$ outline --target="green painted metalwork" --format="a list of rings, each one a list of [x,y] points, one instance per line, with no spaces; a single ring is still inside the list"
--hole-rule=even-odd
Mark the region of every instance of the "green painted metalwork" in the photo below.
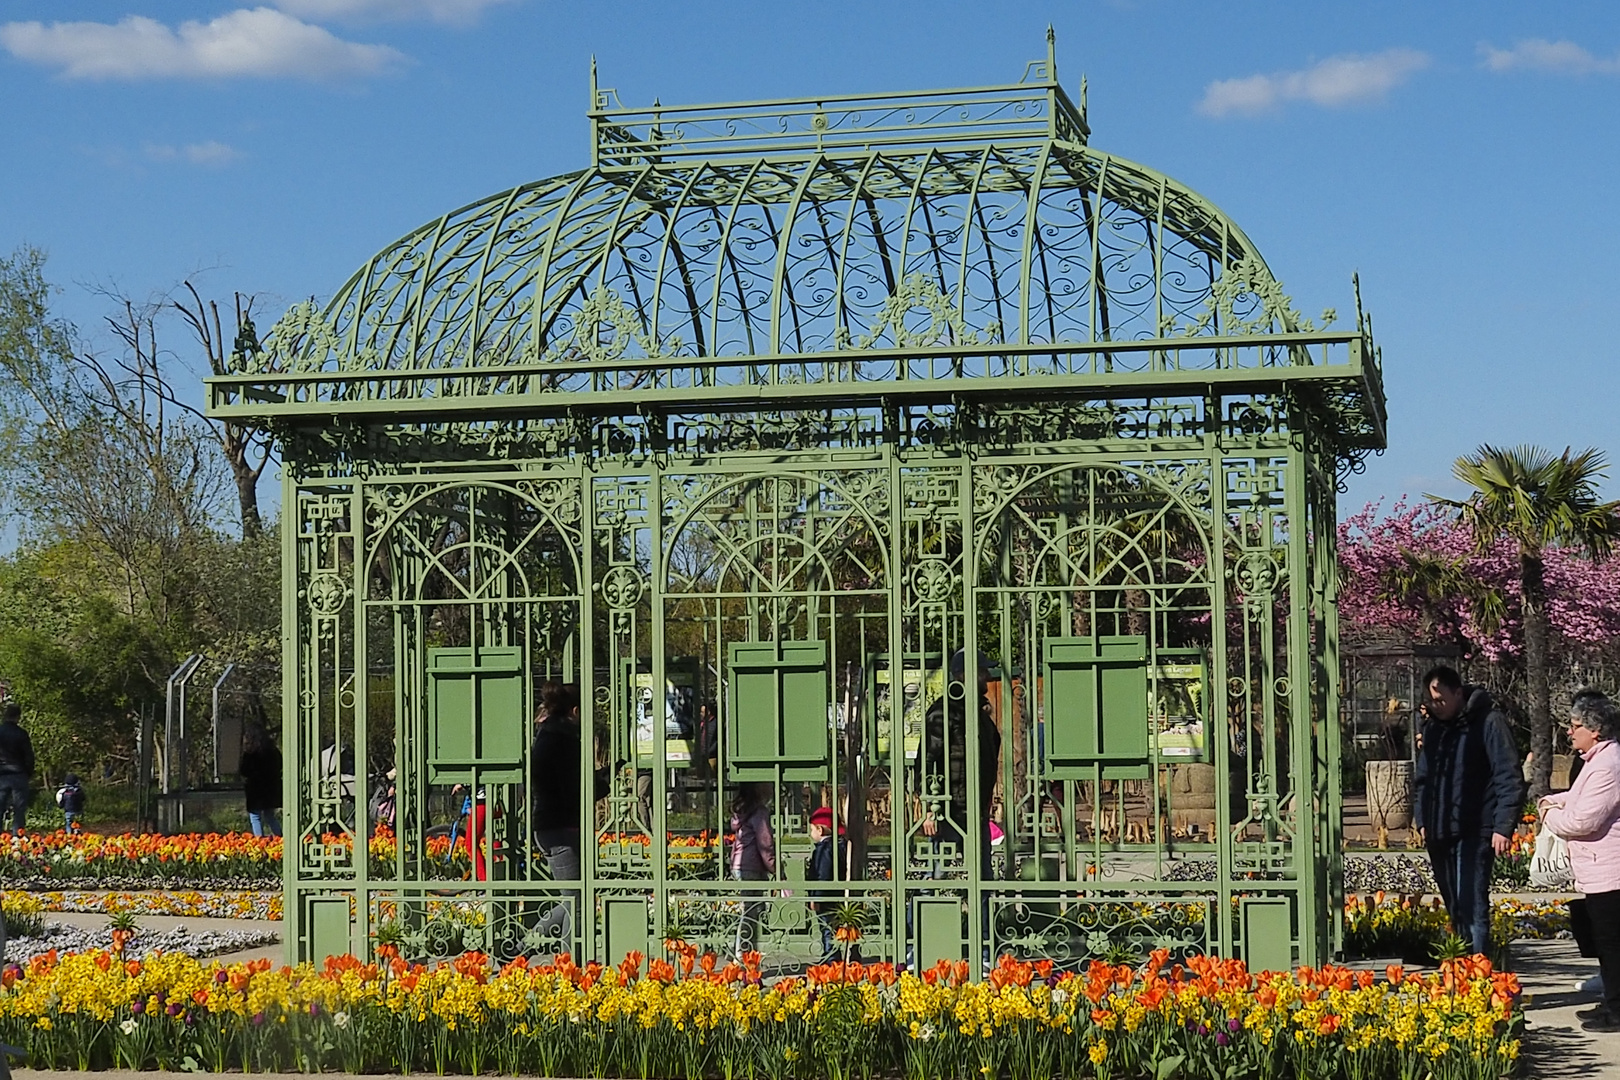
[[[499,956],[558,950],[609,959],[673,933],[722,953],[754,941],[770,967],[805,963],[822,950],[812,890],[867,909],[864,954],[916,961],[1010,952],[1073,964],[1116,950],[1225,951],[1268,963],[1319,962],[1335,951],[1339,851],[1334,528],[1337,478],[1384,442],[1384,395],[1369,320],[1339,332],[1300,317],[1237,225],[1177,181],[1090,148],[1086,113],[1059,86],[1051,50],[1018,84],[974,90],[631,111],[593,83],[591,167],[466,206],[388,246],[322,307],[298,305],[229,374],[209,379],[212,414],[269,425],[284,447],[288,948],[301,958],[391,940],[416,957],[479,947]],[[528,745],[539,686],[549,679],[581,686],[580,870],[560,882],[532,845],[531,796],[557,774]],[[732,879],[722,844],[738,792],[767,791],[779,858],[767,881]],[[824,805],[844,832],[834,886],[804,883],[809,811]],[[366,845],[369,778],[396,769],[397,841]],[[476,874],[442,852],[448,828],[475,833]],[[691,721],[711,697],[720,714],[712,763]]]

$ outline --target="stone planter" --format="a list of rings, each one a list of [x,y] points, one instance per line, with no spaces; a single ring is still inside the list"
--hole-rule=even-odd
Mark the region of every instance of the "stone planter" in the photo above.
[[[1214,766],[1206,763],[1177,763],[1169,766],[1168,784],[1174,806],[1179,809],[1214,809],[1216,796],[1216,779]]]
[[[1412,826],[1414,763],[1408,760],[1394,761],[1369,761],[1365,764],[1367,805],[1370,822],[1374,828],[1392,830],[1406,829]]]
[[[1214,766],[1208,763],[1188,762],[1171,764],[1168,769],[1167,789],[1171,806],[1170,823],[1172,830],[1183,833],[1191,831],[1203,832],[1210,842],[1214,838],[1216,815],[1216,779]]]

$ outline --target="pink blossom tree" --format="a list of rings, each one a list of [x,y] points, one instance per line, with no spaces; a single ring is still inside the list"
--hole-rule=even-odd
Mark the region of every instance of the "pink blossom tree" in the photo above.
[[[1497,663],[1523,658],[1522,613],[1518,548],[1511,539],[1502,538],[1482,553],[1476,550],[1473,532],[1445,509],[1428,502],[1412,502],[1403,496],[1384,514],[1381,503],[1371,503],[1339,523],[1340,615],[1347,632],[1392,632],[1415,640],[1457,644],[1464,654]],[[1620,643],[1620,560],[1593,561],[1578,550],[1553,546],[1544,553],[1548,623],[1555,646],[1587,655]],[[1457,576],[1473,584],[1470,590],[1441,591],[1402,585],[1421,573],[1422,565],[1454,567]],[[1493,614],[1489,594],[1499,597],[1501,607]],[[1435,573],[1431,582],[1450,576]]]

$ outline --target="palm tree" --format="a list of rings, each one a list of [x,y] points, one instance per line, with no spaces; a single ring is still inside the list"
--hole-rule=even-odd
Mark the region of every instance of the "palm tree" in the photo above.
[[[1464,502],[1429,496],[1458,512],[1459,520],[1471,530],[1477,551],[1485,552],[1504,539],[1513,541],[1519,550],[1521,602],[1534,764],[1531,795],[1536,798],[1550,790],[1553,752],[1553,736],[1547,660],[1548,627],[1543,553],[1552,546],[1581,548],[1591,559],[1606,559],[1620,530],[1620,502],[1601,502],[1595,483],[1607,472],[1603,454],[1592,447],[1576,455],[1568,447],[1560,457],[1544,449],[1527,445],[1510,448],[1481,445],[1474,453],[1456,459],[1453,476],[1475,490]]]

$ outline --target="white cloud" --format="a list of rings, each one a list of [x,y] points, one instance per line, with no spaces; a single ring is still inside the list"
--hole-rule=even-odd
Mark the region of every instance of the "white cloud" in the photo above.
[[[1370,55],[1348,54],[1329,58],[1303,70],[1261,74],[1209,83],[1197,108],[1204,114],[1217,117],[1237,113],[1255,113],[1269,110],[1291,101],[1304,101],[1323,106],[1335,107],[1380,99],[1414,73],[1429,65],[1429,56],[1416,50],[1397,48]]]
[[[1498,49],[1489,45],[1480,46],[1486,67],[1492,71],[1533,70],[1572,75],[1620,73],[1620,55],[1610,58],[1597,57],[1581,46],[1567,40],[1553,41],[1537,38],[1520,41],[1509,49]]]
[[[144,16],[129,16],[117,23],[73,22],[64,23],[16,22],[0,25],[0,45],[17,58],[59,69],[65,77],[89,79],[280,77],[323,79],[381,74],[398,66],[406,57],[388,46],[347,42],[322,29],[271,8],[236,9],[209,22],[187,21],[174,28]]]
[[[214,140],[210,140],[200,143],[187,144],[182,149],[182,155],[192,164],[212,166],[223,166],[241,158],[242,153],[230,145]]]
[[[177,146],[167,144],[148,144],[142,148],[147,159],[158,162],[169,162],[182,160],[190,164],[211,167],[222,167],[240,159],[244,154],[228,144],[213,140]]]
[[[443,23],[465,25],[475,22],[484,9],[511,0],[270,0],[277,8],[300,17],[318,20],[402,20],[424,18]]]

